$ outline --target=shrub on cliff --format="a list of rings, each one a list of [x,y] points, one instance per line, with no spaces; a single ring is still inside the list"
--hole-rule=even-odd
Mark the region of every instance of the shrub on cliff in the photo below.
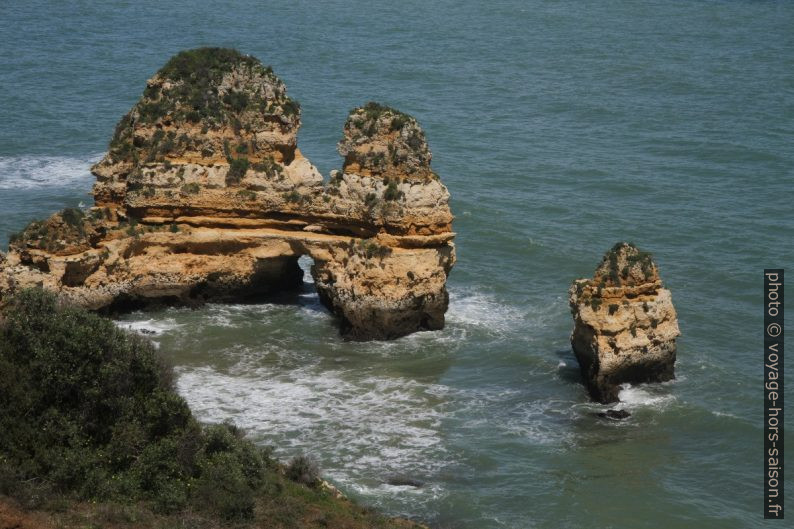
[[[97,218],[86,216],[81,210],[74,208],[67,208],[45,220],[32,222],[18,233],[11,235],[10,240],[11,246],[21,249],[29,246],[49,251],[57,251],[67,246],[90,246],[90,240],[99,228]]]
[[[316,461],[310,457],[304,455],[300,455],[291,459],[286,468],[286,476],[290,479],[294,481],[311,487],[315,486],[319,483],[320,475],[319,467]]]
[[[244,439],[240,431],[230,425],[202,426],[194,419],[185,401],[173,389],[173,375],[147,340],[120,330],[110,321],[81,309],[63,305],[52,295],[39,290],[24,290],[12,298],[6,307],[0,327],[0,461],[6,494],[14,492],[15,486],[30,480],[47,483],[51,491],[87,500],[147,501],[159,512],[174,512],[191,505],[226,518],[245,518],[253,515],[254,496],[267,482],[268,454]]]
[[[85,216],[85,215],[80,209],[72,208],[66,208],[61,212],[61,216],[65,222],[69,225],[73,227],[82,227],[82,222]]]
[[[245,55],[234,49],[213,47],[205,47],[182,51],[175,55],[159,70],[158,74],[176,81],[191,81],[197,78],[208,79],[216,77],[221,73],[229,71],[238,65],[245,65],[249,67],[262,66],[258,60],[250,56]]]
[[[604,286],[629,286],[658,278],[658,273],[651,254],[641,250],[631,242],[618,242],[605,254],[600,265],[597,269],[594,278],[604,283]]]
[[[395,201],[400,199],[404,197],[404,192],[399,189],[397,183],[393,181],[389,181],[386,189],[384,192],[384,199],[388,201]]]
[[[265,66],[256,58],[242,54],[233,49],[207,47],[183,51],[172,57],[158,72],[159,79],[170,79],[174,83],[167,88],[157,84],[148,85],[144,93],[144,98],[139,105],[139,111],[144,121],[153,121],[171,112],[175,112],[176,118],[194,122],[208,120],[232,123],[229,113],[238,114],[249,108],[253,101],[250,93],[245,92],[251,88],[232,89],[221,94],[218,89],[224,76],[237,69],[255,73],[269,80],[277,89],[278,98],[270,103],[281,108],[284,113],[290,115],[299,113],[299,104],[285,95],[281,81],[275,75],[270,66]]]
[[[195,182],[190,182],[192,183],[184,184],[181,188],[181,192],[185,194],[198,194],[201,188],[199,184]]]
[[[284,179],[283,169],[281,165],[275,161],[275,160],[272,156],[268,156],[259,162],[255,162],[250,166],[253,170],[264,173],[269,178],[277,178],[280,180]]]
[[[228,186],[239,184],[248,170],[249,166],[249,160],[243,156],[239,158],[230,158],[229,163],[229,168],[225,180]]]
[[[141,161],[148,163],[162,161],[166,154],[196,148],[205,156],[213,156],[212,145],[202,145],[200,139],[211,129],[230,127],[239,135],[241,130],[251,131],[271,127],[274,115],[282,126],[297,127],[300,120],[300,104],[288,96],[284,84],[275,74],[270,66],[265,66],[257,59],[232,49],[205,47],[180,52],[172,57],[148,83],[140,100],[118,123],[109,146],[109,160],[115,163],[126,159],[136,165]],[[147,140],[150,129],[156,124],[179,128],[187,124],[201,124],[201,133],[176,138],[175,134],[162,142],[162,128]]]
[[[316,465],[310,459],[298,457],[285,469],[272,459],[269,452],[244,439],[242,430],[230,424],[202,425],[195,420],[186,403],[173,389],[174,374],[146,339],[118,329],[110,320],[58,301],[53,295],[39,290],[25,290],[6,300],[0,318],[0,525],[10,495],[26,510],[45,510],[55,526],[70,529],[105,526],[150,529],[169,527],[239,527],[243,524],[261,528],[402,529],[419,528],[410,522],[383,518],[318,486]]]

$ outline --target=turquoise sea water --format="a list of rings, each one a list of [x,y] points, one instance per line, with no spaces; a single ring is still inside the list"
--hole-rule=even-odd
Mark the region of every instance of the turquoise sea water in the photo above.
[[[762,268],[794,265],[794,3],[749,1],[408,1],[398,2],[150,2],[5,2],[0,9],[0,242],[31,220],[66,206],[91,205],[89,164],[102,154],[116,122],[140,96],[146,79],[178,50],[204,45],[232,46],[270,63],[304,108],[299,147],[325,174],[342,163],[334,148],[348,109],[373,99],[414,114],[426,130],[436,169],[451,191],[459,260],[449,279],[451,302],[446,329],[386,343],[344,343],[309,285],[290,299],[262,305],[233,305],[130,314],[123,325],[155,331],[154,339],[178,367],[180,391],[203,420],[235,420],[285,458],[304,451],[318,457],[327,476],[350,496],[390,513],[413,516],[440,528],[730,528],[763,527],[761,504]],[[589,403],[567,340],[572,326],[565,294],[572,279],[591,274],[606,248],[625,238],[654,253],[678,310],[682,332],[675,382],[628,388],[621,394],[631,419],[608,423],[591,416],[604,407]],[[422,480],[423,488],[386,485],[395,476]]]

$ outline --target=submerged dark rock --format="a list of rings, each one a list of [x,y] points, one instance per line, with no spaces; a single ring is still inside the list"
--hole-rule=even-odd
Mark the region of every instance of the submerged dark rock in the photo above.
[[[392,476],[386,479],[386,483],[393,486],[409,486],[417,488],[423,487],[425,483],[417,479],[412,478],[404,476]]]
[[[615,420],[620,420],[628,418],[631,414],[625,410],[621,410],[611,409],[603,412],[599,412],[595,414],[597,417]]]

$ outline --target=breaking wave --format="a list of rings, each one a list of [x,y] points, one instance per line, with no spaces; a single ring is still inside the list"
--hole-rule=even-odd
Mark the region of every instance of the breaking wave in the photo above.
[[[102,154],[95,154],[82,157],[50,156],[0,156],[0,190],[23,189],[32,189],[50,187],[64,188],[73,186],[77,184],[90,186],[94,179],[90,172],[90,166],[100,158]]]

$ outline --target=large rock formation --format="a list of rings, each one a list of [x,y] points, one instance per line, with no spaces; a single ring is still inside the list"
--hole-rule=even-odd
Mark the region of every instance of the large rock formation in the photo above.
[[[342,171],[333,172],[329,184],[297,148],[300,108],[270,68],[233,50],[206,48],[178,53],[148,82],[143,96],[118,124],[106,156],[91,169],[97,179],[94,189],[95,206],[88,213],[70,208],[42,222],[35,222],[12,238],[9,254],[0,263],[0,296],[22,286],[40,285],[92,309],[135,307],[154,300],[183,303],[234,300],[296,287],[303,277],[296,260],[304,254],[314,259],[312,271],[322,302],[339,317],[343,334],[354,339],[389,339],[424,329],[441,329],[448,302],[445,280],[455,260],[448,192],[430,166],[431,157],[423,132],[414,118],[374,102],[350,112],[338,150],[345,157]]]
[[[592,279],[577,279],[569,289],[569,301],[574,320],[574,329],[570,339],[591,397],[604,403],[617,401],[621,383],[663,382],[673,378],[676,355],[675,339],[680,333],[670,292],[663,287],[657,268],[650,254],[641,251],[630,243],[617,243],[604,257]]]

